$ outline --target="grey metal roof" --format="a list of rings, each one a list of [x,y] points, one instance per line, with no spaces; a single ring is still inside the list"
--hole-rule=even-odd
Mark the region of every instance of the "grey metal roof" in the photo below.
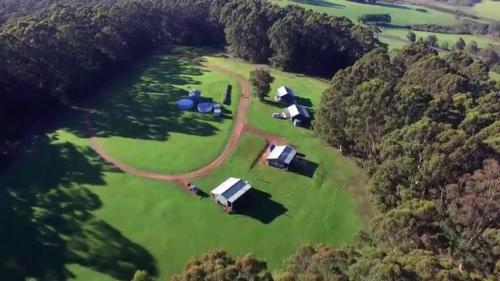
[[[235,201],[240,197],[247,191],[251,188],[250,187],[248,183],[242,180],[237,181],[237,182],[224,192],[221,195],[225,198],[231,203]]]

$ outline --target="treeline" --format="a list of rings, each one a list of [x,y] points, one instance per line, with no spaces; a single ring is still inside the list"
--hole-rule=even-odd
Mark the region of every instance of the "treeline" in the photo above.
[[[386,24],[390,23],[392,19],[390,14],[364,14],[358,17],[358,21],[365,24],[371,23],[380,24]]]
[[[471,281],[496,280],[494,279],[484,279],[478,274],[468,271],[446,256],[437,256],[430,251],[420,250],[414,250],[407,252],[399,250],[385,250],[374,245],[370,238],[362,233],[357,239],[355,247],[350,246],[335,249],[330,246],[302,246],[296,253],[286,260],[273,276],[267,267],[265,262],[252,255],[248,255],[234,259],[230,257],[223,251],[211,251],[200,257],[195,257],[188,261],[182,274],[172,277],[170,281],[231,281],[235,280],[244,281],[330,281],[364,281],[368,280],[379,281],[393,280],[432,281]],[[137,271],[130,281],[154,281],[154,278],[144,271]]]
[[[467,20],[465,20],[456,25],[447,26],[432,24],[411,25],[411,28],[415,30],[434,32],[443,33],[462,34],[485,35],[499,37],[500,35],[500,22],[485,23]]]
[[[217,15],[219,21],[224,27],[229,52],[252,62],[263,63],[270,62],[273,66],[288,71],[305,73],[329,77],[339,69],[352,64],[364,54],[381,44],[374,36],[371,30],[355,24],[345,18],[339,18],[318,13],[296,6],[288,6],[283,8],[266,1],[233,1],[217,0],[216,8],[211,13]]]
[[[38,14],[49,8],[55,4],[62,4],[70,6],[74,6],[97,5],[95,4],[104,5],[113,4],[121,0],[21,0],[23,1],[15,0],[0,0],[0,24],[1,24],[10,18],[29,15]]]
[[[384,50],[380,49],[372,51],[347,69],[339,71],[334,77],[329,88],[324,94],[316,115],[315,130],[321,138],[345,152],[360,158],[371,175],[370,185],[373,197],[382,214],[374,223],[375,241],[384,249],[397,249],[404,255],[418,254],[435,261],[446,257],[463,272],[473,274],[467,278],[445,280],[477,280],[484,277],[493,280],[500,274],[499,252],[500,242],[500,169],[498,163],[500,156],[500,97],[498,93],[500,86],[489,80],[487,67],[481,62],[462,52],[454,52],[442,58],[425,43],[408,45],[392,57]],[[437,279],[415,279],[420,280],[441,280]]]
[[[6,143],[19,139],[33,120],[52,112],[59,107],[87,97],[104,82],[139,58],[161,46],[168,45],[185,45],[222,47],[227,44],[229,51],[234,55],[255,62],[272,62],[274,66],[287,70],[329,76],[339,69],[352,64],[357,59],[380,44],[371,31],[343,18],[338,18],[316,13],[297,7],[281,8],[266,1],[183,0],[108,0],[101,4],[94,4],[102,1],[48,0],[40,2],[27,1],[5,2],[9,11],[20,13],[41,9],[31,16],[13,18],[4,24],[0,33],[0,102],[1,154],[5,154],[9,147]],[[63,2],[69,5],[58,4],[45,7],[56,2]]]

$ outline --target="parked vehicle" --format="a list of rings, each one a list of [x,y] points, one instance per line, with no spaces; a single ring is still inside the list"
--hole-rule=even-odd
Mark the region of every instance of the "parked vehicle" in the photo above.
[[[284,119],[281,113],[273,113],[272,116],[273,118],[278,119]]]

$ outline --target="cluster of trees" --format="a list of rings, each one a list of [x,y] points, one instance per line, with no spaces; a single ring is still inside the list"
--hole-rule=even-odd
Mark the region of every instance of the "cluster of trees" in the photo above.
[[[500,73],[500,57],[498,53],[499,52],[496,47],[492,46],[481,48],[478,46],[477,42],[473,40],[466,43],[464,39],[461,36],[452,46],[446,41],[439,42],[438,38],[435,34],[431,34],[424,38],[418,38],[419,42],[422,42],[433,48],[442,50],[447,51],[464,51],[473,56],[481,59],[490,70]],[[415,43],[417,40],[417,36],[413,31],[409,31],[406,36],[407,40],[411,43]]]
[[[296,6],[288,6],[283,8],[265,1],[254,1],[250,0],[238,1],[227,1],[219,0],[220,4],[214,6],[212,14],[218,15],[218,20],[224,27],[229,52],[252,62],[263,63],[270,63],[275,67],[288,71],[305,73],[324,76],[330,76],[339,69],[352,64],[364,54],[381,44],[374,36],[371,30],[352,23],[349,19],[334,17],[318,13]]]
[[[406,252],[398,249],[388,250],[376,247],[371,239],[362,232],[357,239],[355,247],[351,246],[335,249],[330,246],[304,246],[288,259],[273,277],[267,268],[266,263],[250,254],[235,260],[222,251],[211,251],[199,258],[193,258],[186,264],[183,274],[173,277],[171,281],[267,281],[325,281],[329,280],[350,281],[362,281],[371,280],[375,281],[398,280],[433,281],[478,281],[483,280],[480,275],[467,271],[448,257],[434,255],[431,251],[419,250],[413,250]],[[137,271],[131,281],[154,281],[154,278],[144,271]]]
[[[362,14],[358,19],[359,22],[366,24],[372,23],[377,24],[388,24],[390,23],[392,19],[390,14]]]
[[[271,89],[271,85],[275,78],[271,75],[269,70],[264,68],[258,68],[256,69],[250,73],[250,82],[253,88],[254,95],[261,100],[268,96]]]
[[[355,63],[352,67],[339,71],[334,77],[329,88],[323,95],[321,104],[316,114],[315,130],[324,140],[350,154],[361,158],[371,176],[370,184],[373,197],[382,214],[374,223],[375,239],[383,249],[397,249],[405,255],[415,253],[429,255],[434,259],[447,256],[461,271],[493,279],[500,274],[499,252],[500,242],[500,183],[498,162],[500,154],[500,106],[499,85],[489,80],[487,66],[463,52],[454,52],[443,57],[425,43],[407,45],[392,57],[383,49],[374,50]]]
[[[33,120],[52,112],[57,108],[85,98],[104,82],[139,58],[161,46],[181,44],[186,45],[222,47],[227,44],[230,52],[234,55],[255,62],[271,62],[277,67],[292,71],[305,72],[330,76],[340,68],[348,66],[361,56],[380,44],[371,31],[347,20],[316,13],[297,7],[281,8],[266,1],[186,0],[113,0],[102,1],[50,0],[4,1],[3,16],[15,14],[29,16],[13,17],[0,27],[0,102],[0,143],[4,144],[19,139]],[[1,156],[10,145],[1,145]]]

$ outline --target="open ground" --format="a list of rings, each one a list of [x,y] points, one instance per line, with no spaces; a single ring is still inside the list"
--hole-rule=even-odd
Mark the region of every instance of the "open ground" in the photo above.
[[[27,211],[20,217],[4,223],[21,226],[22,232],[12,229],[1,234],[3,240],[12,242],[12,251],[1,254],[15,256],[15,260],[30,260],[34,276],[50,273],[65,279],[92,281],[129,279],[135,268],[146,269],[163,280],[180,271],[188,258],[213,248],[226,249],[232,256],[252,252],[266,260],[273,270],[300,245],[326,243],[338,246],[350,241],[371,213],[364,188],[364,174],[353,162],[321,143],[310,130],[293,127],[288,121],[271,119],[271,112],[280,111],[282,106],[271,101],[259,102],[250,97],[247,78],[254,66],[217,55],[209,55],[203,50],[179,49],[161,52],[147,59],[100,94],[92,101],[68,112],[46,136],[41,138],[31,152],[17,162],[0,179],[0,184],[13,191],[13,204]],[[252,205],[244,213],[228,216],[211,199],[195,197],[178,186],[191,178],[205,194],[229,176],[241,177],[251,182],[255,189],[251,199]],[[201,88],[205,96],[218,100],[227,83],[234,85],[233,102],[222,121],[195,112],[178,112],[174,101],[190,87]],[[285,172],[254,162],[269,142],[279,142],[289,140],[307,160],[308,169],[297,172]],[[282,84],[293,88],[299,96],[298,102],[312,110],[327,86],[325,81],[273,70],[275,78],[272,93]]]
[[[399,4],[380,2],[373,4],[368,4],[360,3],[344,0],[274,0],[278,4],[283,5],[296,4],[316,11],[330,14],[336,16],[344,16],[356,23],[359,16],[363,14],[378,13],[385,13],[390,14],[392,19],[391,24],[402,26],[421,24],[452,25],[459,23],[454,15],[429,8],[425,8],[427,12],[416,11],[419,6],[404,4]],[[490,45],[500,45],[500,41],[492,38],[482,36],[453,34],[438,33],[414,31],[418,37],[426,37],[431,34],[435,34],[440,42],[447,41],[450,47],[454,45],[458,38],[462,37],[467,43],[471,41],[476,41],[480,47],[486,47]],[[389,49],[399,49],[407,43],[406,35],[409,30],[401,28],[382,28],[382,32],[379,36],[380,40],[389,45]],[[476,10],[483,16],[498,20],[499,16],[500,2],[490,1],[484,1],[472,8]]]

